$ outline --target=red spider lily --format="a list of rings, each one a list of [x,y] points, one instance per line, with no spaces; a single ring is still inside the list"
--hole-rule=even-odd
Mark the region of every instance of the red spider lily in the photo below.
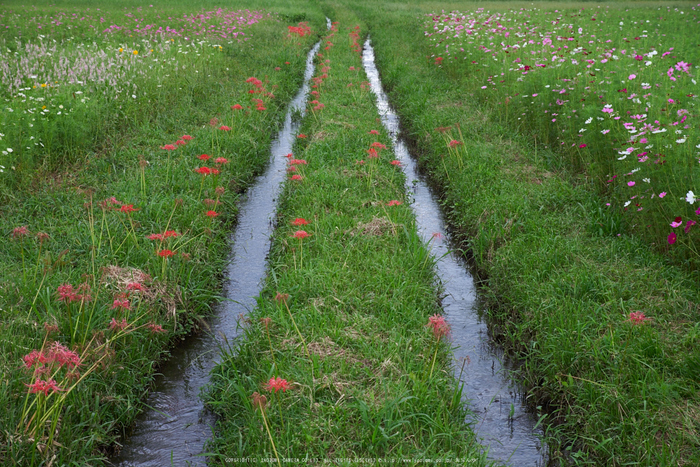
[[[59,295],[59,301],[63,301],[69,303],[76,301],[80,299],[79,295],[76,292],[71,284],[64,284],[57,287],[57,292]]]
[[[300,134],[296,137],[299,138],[307,138],[307,135],[303,134]]]
[[[225,125],[223,125],[219,127],[220,130],[225,131],[230,131],[231,129],[231,128]]]
[[[145,290],[144,286],[140,283],[138,282],[135,282],[127,284],[126,289],[128,291],[145,291]]]
[[[128,205],[122,205],[120,209],[121,212],[128,213],[134,212],[140,210],[140,208],[134,208],[132,203]]]
[[[159,148],[170,151],[176,149],[176,146],[171,144],[167,144]]]
[[[445,236],[443,234],[439,232],[436,232],[432,234],[432,238],[441,239]]]
[[[289,172],[295,172],[297,171],[297,167],[295,166],[291,166],[286,169],[288,173]]]
[[[150,240],[160,240],[160,241],[164,240],[164,235],[159,233],[153,233],[155,234],[150,234],[147,238]]]
[[[387,203],[387,206],[397,206],[402,204],[403,203],[397,200],[392,200]]]
[[[363,160],[359,160],[355,162],[357,163],[355,164],[364,165],[365,163],[365,161]]]
[[[374,135],[379,135],[379,132],[376,130],[372,130],[368,133]]]
[[[81,365],[81,360],[79,356],[76,352],[70,350],[58,342],[54,342],[51,346],[48,353],[48,358],[62,367],[65,366],[70,369]]]
[[[429,321],[426,327],[432,328],[435,338],[439,338],[443,336],[449,335],[450,331],[450,325],[446,322],[444,317],[437,314],[429,317]]]
[[[183,135],[181,138],[182,140],[189,141],[193,139],[193,137],[189,135]]]
[[[309,223],[310,222],[302,218],[296,218],[291,224],[294,226],[308,225]]]
[[[288,381],[284,379],[280,378],[276,378],[272,377],[264,388],[272,393],[273,389],[276,394],[280,389],[284,392],[288,389],[290,389]]]
[[[210,217],[211,218],[217,217],[219,214],[218,212],[211,210],[210,210],[206,212],[206,216]]]
[[[162,333],[166,333],[167,331],[160,325],[153,322],[151,322],[146,325],[151,331],[151,333],[155,334]]]
[[[367,150],[367,153],[370,155],[367,157],[372,158],[378,158],[379,156],[376,150],[377,149],[371,148]]]
[[[47,233],[42,232],[38,232],[36,235],[37,239],[42,243],[47,240],[51,238],[50,237]]]
[[[32,366],[36,365],[40,367],[47,363],[51,362],[50,358],[42,351],[34,350],[23,357],[25,367],[29,370]]]
[[[225,158],[223,157],[219,157],[215,159],[215,163],[220,164],[228,164],[229,161]]]
[[[373,148],[386,149],[386,146],[383,144],[378,142],[374,142],[369,146]]]
[[[183,146],[187,144],[186,143],[184,140],[177,140],[175,144],[179,146]]]
[[[290,165],[307,165],[307,161],[302,159],[291,159],[289,162]]]
[[[64,391],[58,385],[57,387],[57,382],[52,379],[48,381],[44,381],[39,378],[37,378],[36,382],[32,384],[24,384],[30,388],[30,393],[39,393],[43,392],[45,396],[48,396],[49,391]]]
[[[112,309],[120,309],[131,310],[130,304],[128,300],[123,300],[115,299],[111,308]],[[162,250],[165,251],[170,251],[168,250]]]
[[[199,160],[206,161],[210,159],[212,157],[206,154],[202,154],[198,156],[198,158]]]
[[[304,178],[300,175],[296,174],[291,177],[291,180],[300,181]]]
[[[220,171],[219,170],[215,168],[211,168],[211,173],[212,175],[216,175],[220,174]]]
[[[21,226],[13,229],[13,233],[12,234],[13,238],[20,238],[26,236],[30,234],[30,231],[28,230],[28,226]]]
[[[199,173],[205,176],[211,174],[212,172],[210,168],[206,167],[201,167],[197,169],[195,169],[195,172]]]
[[[442,57],[436,57],[435,60],[434,64],[437,65],[441,65],[444,58]]]
[[[128,325],[128,324],[125,318],[120,321],[116,321],[113,317],[109,325],[109,329],[113,331],[116,330],[124,330]]]
[[[236,104],[230,107],[232,108],[230,109],[235,110],[242,110],[243,108],[244,107],[239,104]]]
[[[400,164],[402,163],[398,160],[393,160],[392,162],[391,160],[391,165],[398,166],[402,165]]]
[[[300,239],[306,238],[310,235],[305,231],[301,230],[297,230],[293,235],[293,237]]]
[[[158,252],[159,257],[168,258],[173,256],[177,253],[170,250],[169,250],[165,249],[167,250],[162,250]]]
[[[455,147],[464,144],[460,141],[456,140],[451,140],[448,144],[448,145],[450,148],[454,148]]]
[[[207,198],[208,199],[204,199],[203,202],[206,206],[211,207],[215,207],[220,203],[216,200],[215,200]]]
[[[629,316],[629,321],[633,323],[634,324],[640,324],[644,322],[645,321],[650,320],[650,318],[646,317],[643,312],[631,312]]]
[[[289,159],[293,158],[293,154],[292,153],[288,153],[285,157],[287,158],[291,158]]]
[[[181,235],[177,232],[172,230],[167,230],[169,231],[165,231],[163,235],[164,238],[173,237],[177,237]]]

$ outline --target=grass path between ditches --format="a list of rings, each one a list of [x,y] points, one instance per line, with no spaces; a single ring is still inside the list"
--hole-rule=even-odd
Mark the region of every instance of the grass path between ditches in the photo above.
[[[216,437],[207,450],[218,453],[214,465],[225,465],[230,458],[287,458],[306,465],[357,465],[358,459],[428,459],[446,461],[469,459],[470,465],[484,465],[484,457],[464,421],[466,414],[451,369],[435,283],[433,262],[417,233],[414,217],[407,203],[402,170],[394,162],[361,63],[361,46],[367,29],[351,12],[340,5],[325,6],[323,11],[334,21],[332,30],[323,38],[306,116],[293,153],[289,155],[289,175],[280,198],[268,276],[256,308],[244,319],[242,337],[223,358],[215,373],[208,402],[220,417]]]
[[[555,461],[564,460],[579,465],[700,465],[700,333],[698,288],[680,268],[671,265],[631,235],[599,236],[601,203],[584,177],[556,169],[558,154],[532,147],[531,140],[491,121],[492,109],[477,106],[461,88],[438,67],[424,41],[421,9],[404,5],[385,15],[376,15],[371,4],[357,4],[361,17],[368,22],[380,73],[418,155],[421,167],[441,194],[447,220],[468,253],[482,283],[495,336],[523,362],[518,373],[529,389],[528,399],[534,405],[549,407],[548,440]]]

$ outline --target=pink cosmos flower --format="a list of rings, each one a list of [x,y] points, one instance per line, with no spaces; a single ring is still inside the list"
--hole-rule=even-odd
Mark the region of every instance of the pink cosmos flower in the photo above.
[[[667,240],[669,244],[674,244],[676,241],[677,237],[674,231],[668,236]]]
[[[682,218],[680,217],[676,217],[674,221],[670,225],[671,227],[676,228],[682,225]]]
[[[634,181],[630,181],[626,184],[631,187],[635,185],[635,182]]]
[[[661,198],[662,198],[666,196],[667,194],[666,192],[662,192],[658,195],[660,199]]]
[[[685,233],[689,233],[688,232],[692,226],[696,224],[696,221],[690,220],[688,220],[684,229]]]

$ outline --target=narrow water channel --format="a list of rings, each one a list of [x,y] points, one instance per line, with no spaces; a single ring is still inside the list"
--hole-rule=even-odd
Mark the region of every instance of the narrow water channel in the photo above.
[[[446,228],[437,200],[421,176],[404,140],[399,135],[400,122],[397,115],[391,108],[386,94],[383,90],[374,58],[374,51],[368,38],[363,48],[363,65],[376,99],[382,122],[391,137],[397,159],[401,162],[413,198],[411,206],[415,213],[419,232],[424,242],[431,244],[431,253],[437,258],[441,258],[437,263],[437,273],[446,295],[442,302],[445,316],[452,329],[451,337],[455,358],[454,367],[455,377],[460,377],[463,359],[468,359],[461,376],[464,385],[463,398],[475,414],[476,420],[470,420],[490,459],[518,467],[547,465],[546,450],[539,438],[542,434],[535,416],[529,412],[522,399],[522,392],[509,377],[503,354],[490,340],[487,326],[480,318],[477,312],[477,292],[467,264],[461,256],[450,250],[448,238],[435,241],[433,233],[446,233]]]
[[[304,113],[310,80],[314,72],[313,59],[320,46],[320,41],[308,52],[303,85],[289,106],[283,127],[271,147],[271,162],[266,171],[248,191],[241,202],[237,226],[231,240],[232,246],[231,259],[225,275],[227,279],[224,290],[227,299],[218,306],[215,314],[208,323],[209,331],[189,337],[175,348],[156,379],[156,385],[145,403],[152,408],[146,411],[137,419],[133,432],[119,453],[111,462],[115,466],[162,466],[207,465],[203,447],[211,437],[215,418],[206,409],[200,397],[200,390],[210,381],[210,372],[217,363],[219,349],[238,335],[238,319],[254,307],[266,273],[266,257],[269,251],[278,194],[286,172],[286,154],[291,153],[300,122],[291,118],[294,111]]]

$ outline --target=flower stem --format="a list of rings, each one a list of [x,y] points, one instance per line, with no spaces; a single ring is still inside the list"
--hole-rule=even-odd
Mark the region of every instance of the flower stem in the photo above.
[[[265,416],[265,412],[263,407],[261,407],[261,412],[265,426],[275,454],[277,462],[278,462],[278,466],[281,467],[281,464],[279,458],[270,430]]]

